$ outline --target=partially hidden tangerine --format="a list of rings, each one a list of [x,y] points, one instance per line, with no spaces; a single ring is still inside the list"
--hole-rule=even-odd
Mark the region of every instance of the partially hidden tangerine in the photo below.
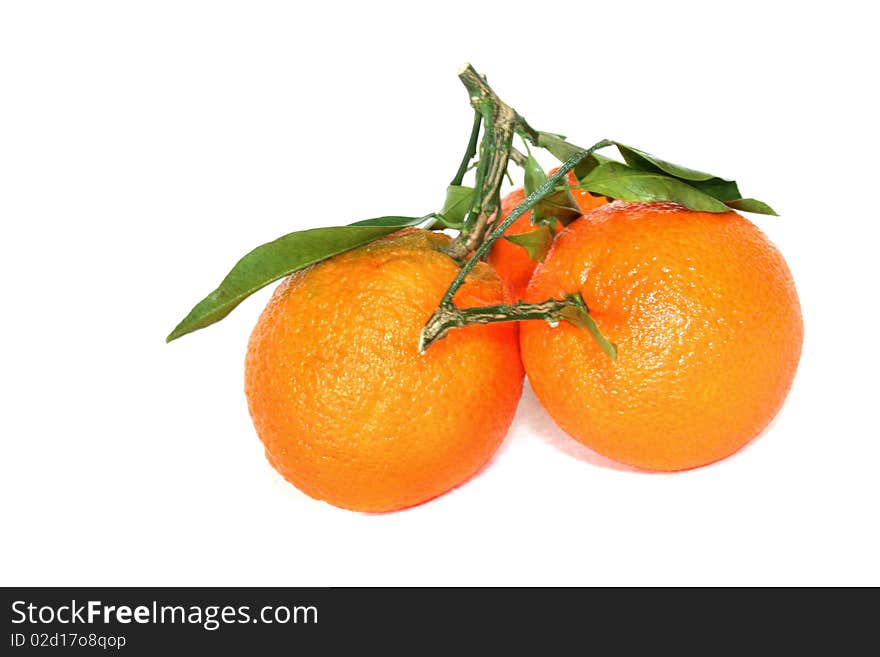
[[[513,300],[525,299],[525,291],[537,263],[531,259],[525,249],[502,238],[497,240],[492,246],[488,258],[488,262],[507,285]],[[583,189],[575,188],[578,182],[572,171],[567,176],[568,185],[572,186],[571,193],[581,212],[585,213],[592,209],[608,202],[604,196],[595,196]],[[512,210],[524,200],[525,194],[523,188],[514,190],[502,199],[501,210],[502,220],[508,216]],[[531,223],[531,210],[521,216],[505,231],[505,235],[514,235],[526,233],[536,228]],[[554,174],[555,169],[549,173]]]

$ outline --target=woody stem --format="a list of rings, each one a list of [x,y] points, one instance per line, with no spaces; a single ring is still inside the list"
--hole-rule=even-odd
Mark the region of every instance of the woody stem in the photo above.
[[[514,110],[499,98],[472,66],[467,65],[459,72],[459,77],[468,91],[472,107],[481,114],[484,129],[480,160],[477,168],[475,191],[472,207],[465,218],[461,232],[447,248],[448,255],[461,262],[481,241],[492,217],[498,210],[501,186],[510,155],[513,137],[519,118]]]
[[[551,320],[561,318],[571,320],[577,317],[563,317],[560,313],[573,307],[582,323],[586,325],[607,352],[614,357],[614,346],[604,340],[589,316],[589,312],[580,295],[570,295],[563,300],[549,300],[540,304],[507,304],[482,308],[457,308],[453,302],[453,297],[475,265],[485,256],[492,245],[516,220],[552,191],[555,187],[572,169],[598,149],[611,145],[610,140],[601,140],[589,148],[575,153],[552,175],[511,211],[480,244],[467,262],[463,265],[420,335],[419,348],[421,353],[435,341],[442,338],[450,329],[473,323],[484,323],[538,318]]]
[[[564,320],[563,311],[574,306],[572,299],[566,298],[562,300],[552,299],[538,303],[499,304],[494,306],[463,308],[452,306],[443,306],[430,318],[421,335],[419,349],[421,353],[435,341],[444,337],[449,330],[473,324],[483,324],[533,319],[541,319],[552,322]]]
[[[577,165],[597,150],[613,144],[608,140],[602,140],[585,150],[576,152],[552,175],[518,205],[511,212],[482,242],[471,257],[462,267],[441,301],[440,306],[451,305],[453,296],[475,265],[488,251],[493,243],[521,216],[551,192],[559,182]]]

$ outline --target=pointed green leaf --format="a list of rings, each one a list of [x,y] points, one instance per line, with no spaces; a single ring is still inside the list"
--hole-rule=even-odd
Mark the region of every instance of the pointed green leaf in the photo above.
[[[553,240],[553,236],[550,229],[547,225],[540,225],[533,230],[523,233],[512,235],[505,235],[504,239],[525,249],[528,254],[530,259],[535,262],[542,262],[548,252]]]
[[[727,207],[746,212],[777,216],[779,215],[768,205],[758,200],[749,198],[741,199],[743,198],[731,200],[726,202]]]
[[[740,191],[736,182],[731,180],[671,163],[639,150],[616,142],[616,145],[627,163],[634,168],[649,171],[662,172],[685,181],[692,186],[736,209],[762,214],[776,214],[769,205],[755,199],[743,199]]]
[[[640,170],[618,162],[603,162],[581,181],[581,187],[591,192],[617,199],[640,202],[663,201],[672,201],[693,210],[720,213],[729,211],[728,207],[722,202],[682,181],[660,173]]]
[[[717,199],[724,201],[741,198],[741,194],[735,181],[722,178],[718,176],[668,162],[645,152],[616,142],[617,147],[627,164],[638,169],[663,173],[685,181],[692,186]]]
[[[563,138],[558,135],[542,132],[538,132],[538,146],[546,149],[561,162],[564,162],[577,153],[586,150],[568,142]],[[575,176],[579,179],[585,176],[597,166],[603,162],[612,161],[608,158],[597,153],[593,153],[592,155],[586,158],[576,166],[574,170]]]
[[[532,224],[542,220],[552,225],[557,221],[564,226],[581,217],[582,213],[567,186],[547,196],[536,204],[537,214],[533,213]]]
[[[612,360],[616,360],[617,356],[617,349],[615,345],[606,339],[589,313],[588,307],[579,293],[565,296],[569,305],[561,311],[560,315],[562,318],[575,326],[588,330],[600,347]]]
[[[541,184],[547,180],[546,173],[531,153],[527,156],[524,168],[524,190],[526,197],[534,192]]]
[[[290,233],[254,249],[239,260],[217,288],[195,306],[167,337],[168,342],[194,331],[210,325],[224,318],[248,296],[265,286],[300,269],[330,257],[363,245],[396,231],[403,227],[421,223],[426,217],[382,217],[358,222],[349,226],[318,228]]]
[[[417,225],[427,220],[430,217],[417,217],[384,216],[384,217],[373,218],[359,221],[343,226],[334,228],[344,228],[365,226],[368,227],[385,227],[397,229],[404,227]],[[312,229],[315,230],[326,230],[324,229]],[[304,233],[309,231],[300,231]],[[290,235],[296,234],[292,232]]]
[[[452,228],[461,228],[464,220],[471,208],[475,191],[473,187],[457,185],[450,185],[447,187],[446,198],[443,207],[440,212],[443,218],[443,223]]]
[[[561,161],[565,161],[581,150],[585,150],[567,142],[562,136],[545,132],[538,132],[538,146],[544,148]]]
[[[531,216],[532,225],[545,224],[553,225],[557,220],[565,226],[581,216],[581,212],[568,187],[564,187],[549,194],[535,204]],[[530,195],[542,184],[547,180],[547,176],[535,158],[529,153],[524,168],[524,189],[526,196]]]
[[[635,168],[662,171],[674,177],[690,181],[707,181],[718,177],[710,174],[668,162],[638,149],[616,142],[614,142],[627,164]]]

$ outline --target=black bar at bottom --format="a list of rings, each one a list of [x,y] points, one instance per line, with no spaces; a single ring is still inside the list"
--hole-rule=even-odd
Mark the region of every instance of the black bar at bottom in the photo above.
[[[5,634],[0,639],[0,655],[91,653],[137,655],[207,654],[214,649],[226,654],[347,654],[396,649],[415,655],[440,651],[455,655],[487,650],[495,655],[504,645],[540,655],[576,651],[598,654],[629,654],[639,645],[665,650],[700,647],[703,654],[776,645],[790,650],[796,639],[808,639],[813,650],[823,646],[822,634],[833,638],[827,645],[838,655],[846,643],[872,627],[871,605],[852,605],[844,618],[845,626],[832,632],[834,614],[862,596],[814,591],[677,589],[552,589],[176,588],[1,588]]]

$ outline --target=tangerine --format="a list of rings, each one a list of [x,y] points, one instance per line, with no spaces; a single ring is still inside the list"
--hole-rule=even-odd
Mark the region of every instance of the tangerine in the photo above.
[[[466,481],[491,458],[510,426],[521,392],[523,371],[519,355],[516,327],[512,324],[471,326],[455,331],[423,353],[418,352],[419,335],[459,268],[441,249],[449,242],[448,236],[418,229],[405,229],[292,274],[276,290],[252,333],[246,359],[246,392],[250,413],[270,463],[289,481],[309,495],[347,509],[372,512],[390,511],[415,505],[439,495]],[[506,301],[505,286],[487,264],[476,265],[453,300],[460,307],[498,304]]]
[[[756,226],[734,212],[717,214],[690,211],[673,203],[630,203],[614,201],[573,222],[557,236],[545,260],[537,268],[527,290],[528,302],[580,292],[601,332],[618,347],[618,359],[611,361],[587,332],[562,321],[555,329],[542,321],[530,320],[520,326],[522,359],[537,398],[561,428],[583,444],[617,461],[649,470],[676,471],[704,465],[731,455],[760,433],[778,412],[792,383],[800,357],[803,335],[801,309],[792,276],[781,254]]]

